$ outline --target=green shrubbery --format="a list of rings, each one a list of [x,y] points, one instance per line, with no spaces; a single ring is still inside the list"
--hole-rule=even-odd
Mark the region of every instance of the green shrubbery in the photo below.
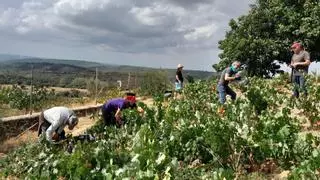
[[[318,149],[319,140],[310,134],[303,136],[298,135],[301,130],[300,122],[291,116],[291,110],[296,106],[306,110],[308,106],[301,106],[302,100],[291,99],[288,94],[272,90],[283,84],[278,84],[278,79],[272,80],[250,79],[251,86],[234,102],[228,102],[224,114],[217,112],[219,105],[216,93],[212,89],[213,84],[198,81],[187,86],[184,91],[185,98],[178,100],[171,100],[166,104],[162,103],[163,98],[155,98],[154,106],[148,107],[142,103],[138,104],[145,109],[145,114],[141,117],[137,112],[128,110],[124,114],[128,123],[122,128],[110,127],[103,128],[100,122],[88,131],[96,136],[97,140],[91,143],[78,143],[71,154],[67,153],[64,147],[36,144],[26,146],[8,155],[8,157],[0,161],[1,176],[12,176],[33,178],[62,177],[69,179],[188,179],[232,179],[238,177],[249,177],[252,172],[258,172],[270,174],[283,170],[290,170],[290,178],[296,179],[317,177],[317,170],[320,166]],[[320,100],[320,95],[314,94],[320,86],[312,84],[309,88],[314,105],[319,106]],[[259,94],[259,100],[253,98]]]

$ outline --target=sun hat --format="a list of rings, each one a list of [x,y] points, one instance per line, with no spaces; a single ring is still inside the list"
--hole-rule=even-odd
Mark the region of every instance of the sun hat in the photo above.
[[[178,64],[177,68],[183,68],[184,66],[182,64]]]

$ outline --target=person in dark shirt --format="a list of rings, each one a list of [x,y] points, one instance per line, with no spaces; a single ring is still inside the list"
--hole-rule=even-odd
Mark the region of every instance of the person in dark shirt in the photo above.
[[[184,79],[182,74],[182,70],[184,66],[182,64],[178,64],[176,73],[175,82],[175,87],[177,88],[175,88],[177,92],[180,92],[182,90],[183,86],[183,81]]]
[[[240,80],[240,75],[238,74],[237,73],[240,68],[241,64],[239,61],[234,61],[231,66],[226,68],[227,69],[223,70],[217,86],[217,88],[219,95],[219,100],[221,104],[224,104],[226,100],[226,95],[230,95],[232,100],[235,100],[236,98],[236,94],[229,86],[229,82],[232,81],[236,80]]]

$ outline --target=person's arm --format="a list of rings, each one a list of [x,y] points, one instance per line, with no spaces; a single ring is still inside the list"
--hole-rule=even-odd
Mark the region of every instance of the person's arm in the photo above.
[[[298,62],[294,63],[294,66],[299,66],[297,65],[302,66],[309,66],[311,63],[310,59],[306,59],[308,60],[305,60],[305,62]]]
[[[291,60],[290,67],[293,68],[294,66],[294,62],[295,61]]]
[[[233,70],[232,72],[231,68],[228,68],[226,71],[225,76],[224,77],[225,81],[231,81],[238,80],[236,79],[240,77],[240,75],[239,74],[235,74],[235,76],[233,77],[230,75],[233,74]]]
[[[65,127],[66,126],[62,125],[58,128],[57,133],[60,134],[61,134]]]
[[[225,80],[228,81],[232,81],[236,79],[236,77],[231,77],[229,73],[226,73],[225,76]]]
[[[137,111],[140,113],[144,113],[144,109],[140,107],[137,107]]]
[[[230,81],[239,80],[240,76],[241,75],[237,73],[237,75],[236,73],[234,77],[230,76],[230,74],[228,73],[225,74],[225,79],[226,81]]]
[[[116,121],[120,121],[121,119],[121,108],[118,108],[115,114],[115,117]]]

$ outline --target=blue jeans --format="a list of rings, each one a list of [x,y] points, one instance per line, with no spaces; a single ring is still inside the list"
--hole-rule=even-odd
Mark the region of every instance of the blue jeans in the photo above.
[[[300,92],[303,92],[305,96],[306,94],[307,96],[307,92],[305,84],[305,80],[304,75],[293,75],[293,84],[294,82],[293,96],[298,97],[299,97]]]
[[[221,104],[224,104],[226,100],[226,95],[230,95],[232,100],[235,100],[236,98],[236,94],[228,85],[218,84],[217,88],[219,95],[219,100]]]

